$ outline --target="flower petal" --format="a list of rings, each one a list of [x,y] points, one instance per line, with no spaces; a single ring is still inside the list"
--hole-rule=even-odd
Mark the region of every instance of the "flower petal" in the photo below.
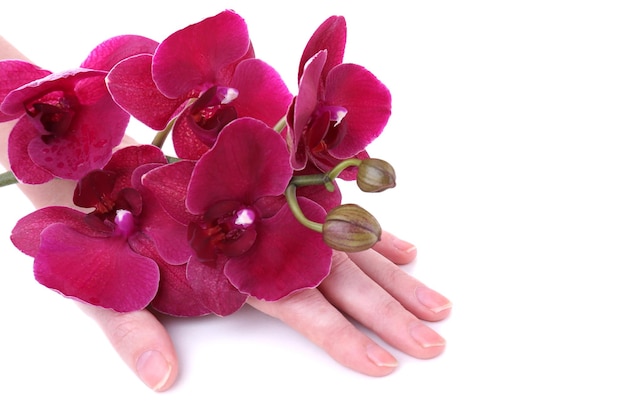
[[[218,75],[223,68],[242,58],[249,50],[250,43],[246,23],[240,16],[231,11],[225,11],[215,16],[206,19],[175,32],[164,40],[157,49],[154,56],[153,67],[154,81],[163,94],[171,98],[175,98],[185,95],[191,91],[204,91],[218,81]]]
[[[122,312],[144,309],[156,295],[159,281],[159,270],[155,261],[133,252],[123,238],[97,238],[86,236],[63,224],[56,223],[50,226],[41,233],[41,243],[34,262],[34,275],[38,282],[63,294],[68,297],[78,299],[88,303]]]
[[[306,145],[301,139],[305,129],[318,104],[318,91],[321,74],[325,64],[327,55],[326,51],[320,51],[310,59],[305,67],[304,72],[300,80],[298,94],[294,102],[294,108],[293,123],[291,135],[292,145],[292,164],[295,170],[303,169],[307,161],[306,152],[304,148]]]
[[[186,263],[178,265],[172,265],[163,260],[159,254],[150,238],[144,234],[138,233],[129,240],[129,244],[133,250],[141,255],[152,259],[158,264],[161,276],[158,291],[151,304],[153,308],[165,314],[183,317],[199,316],[212,313],[212,310],[206,306],[187,281],[187,267]]]
[[[214,314],[221,316],[226,316],[239,310],[246,300],[247,296],[237,291],[223,273],[223,266],[227,258],[223,257],[218,257],[215,264],[211,266],[200,262],[194,257],[190,259],[187,268],[187,276],[188,282],[193,289],[196,296],[202,300],[204,304],[212,310]]]
[[[9,134],[8,143],[8,155],[12,172],[19,181],[26,184],[43,184],[55,178],[49,171],[35,164],[32,159],[28,151],[29,143],[35,138],[39,137],[40,133],[30,121],[24,116],[19,119]]]
[[[251,117],[265,122],[268,126],[273,127],[285,114],[293,98],[286,85],[276,70],[266,63],[258,59],[249,59],[238,63],[230,86],[238,90],[239,94],[233,104],[236,108],[239,117]]]
[[[341,64],[329,72],[326,82],[325,102],[329,105],[335,105],[345,107],[348,111],[341,123],[347,125],[346,135],[338,145],[328,150],[329,154],[340,159],[350,158],[362,150],[381,134],[389,119],[391,112],[391,96],[387,87],[365,68],[354,64]]]
[[[4,101],[5,97],[12,91],[20,87],[38,79],[43,78],[51,74],[51,72],[43,69],[29,62],[18,60],[0,60],[0,104]],[[14,119],[19,116],[19,113],[7,114],[0,112],[0,122],[3,122]]]
[[[264,220],[257,225],[257,240],[252,249],[242,256],[230,259],[225,265],[224,272],[234,286],[241,292],[269,301],[277,300],[297,290],[315,287],[327,276],[330,270],[332,251],[323,241],[321,234],[305,227],[296,220],[286,204],[274,217]],[[323,221],[326,212],[317,204],[307,199],[298,198],[298,202],[308,218],[317,221]]]
[[[299,66],[298,77],[300,81],[306,63],[310,58],[322,50],[326,50],[328,54],[328,58],[323,68],[321,79],[325,80],[328,72],[334,67],[342,63],[344,54],[347,35],[346,19],[342,16],[331,16],[319,26],[309,40],[303,52]]]
[[[47,143],[42,140],[32,140],[28,145],[28,153],[35,164],[47,170],[54,175],[61,178],[77,180],[92,170],[101,168],[110,160],[113,148],[119,144],[124,135],[129,119],[128,114],[118,107],[107,94],[91,105],[87,106],[81,106],[74,117],[73,126],[65,135],[57,137],[54,141]]]
[[[151,304],[152,308],[164,314],[180,317],[194,317],[212,314],[213,310],[205,304],[198,293],[191,287],[187,281],[187,265],[170,265],[162,261],[156,260],[159,264],[161,273],[161,279],[159,289]]]
[[[82,234],[95,237],[103,237],[104,235],[93,229],[89,228],[85,220],[85,213],[79,211],[68,207],[54,206],[48,206],[35,211],[18,220],[12,231],[10,238],[12,242],[19,250],[32,257],[36,256],[39,249],[41,232],[50,225],[56,223],[62,223],[74,229]]]
[[[189,181],[196,163],[192,161],[181,160],[177,162],[154,169],[142,176],[142,184],[149,190],[164,209],[171,217],[183,224],[187,224],[198,218],[187,211],[185,203]]]
[[[202,157],[198,162],[190,180],[186,206],[190,212],[196,214],[205,213],[214,203],[225,200],[234,200],[251,205],[257,198],[282,194],[291,178],[292,172],[288,153],[284,139],[276,132],[260,121],[249,118],[240,118],[227,125],[221,132],[213,149]]]
[[[152,55],[142,54],[123,60],[113,67],[106,79],[109,90],[116,103],[127,111],[138,120],[155,130],[163,130],[171,119],[179,114],[188,98],[186,96],[173,98],[166,97],[158,90],[152,78]]]
[[[95,47],[79,67],[108,71],[112,69],[118,62],[129,57],[140,54],[153,54],[159,43],[143,36],[133,35],[120,35],[106,40]]]

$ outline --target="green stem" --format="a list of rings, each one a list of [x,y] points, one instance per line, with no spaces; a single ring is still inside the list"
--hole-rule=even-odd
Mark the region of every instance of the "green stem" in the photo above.
[[[287,124],[286,120],[286,116],[283,116],[277,123],[274,127],[273,130],[279,133],[285,128]]]
[[[286,199],[289,206],[292,212],[298,221],[309,229],[322,233],[323,225],[319,223],[312,221],[305,216],[300,207],[297,201],[296,190],[296,185],[290,184],[287,188],[285,192]]]
[[[158,132],[157,133],[154,138],[152,142],[152,145],[162,148],[164,143],[172,128],[176,119],[177,118],[173,118],[164,129]]]
[[[17,179],[11,171],[7,171],[7,172],[0,174],[0,187],[1,187],[18,183]]]
[[[342,161],[332,169],[326,174],[331,181],[333,181],[340,175],[342,171],[352,166],[359,166],[363,161],[357,158],[356,158],[353,158]]]

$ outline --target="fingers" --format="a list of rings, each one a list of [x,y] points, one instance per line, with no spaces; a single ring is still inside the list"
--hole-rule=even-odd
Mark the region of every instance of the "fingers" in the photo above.
[[[367,275],[408,310],[420,319],[430,321],[439,321],[449,316],[452,304],[446,297],[431,289],[407,273],[381,254],[374,251],[350,253],[349,258]]]
[[[248,303],[258,310],[281,320],[305,336],[323,349],[335,360],[345,366],[356,371],[372,376],[383,376],[392,372],[397,365],[396,359],[372,340],[360,331],[335,308],[324,297],[316,288],[296,293],[274,302],[267,302],[250,297]]]
[[[402,304],[402,300],[396,298],[394,293],[400,293],[394,285],[388,285],[394,292],[390,293],[362,270],[344,253],[337,252],[334,258],[333,271],[322,283],[319,288],[328,300],[339,309],[352,317],[373,331],[389,344],[414,357],[425,359],[434,357],[443,352],[445,345],[445,340],[438,334],[420,320]],[[376,264],[381,261],[392,264],[380,255],[374,252],[370,252],[363,255],[374,258],[367,265]],[[412,306],[421,305],[412,300]],[[403,282],[403,286],[408,286],[409,282]],[[403,280],[403,276],[394,274]]]
[[[98,323],[119,355],[135,373],[147,386],[156,391],[164,391],[171,387],[175,380],[178,372],[178,363],[172,342],[164,327],[150,312],[144,310],[128,313],[121,313],[85,304],[79,303],[80,307]]]
[[[398,238],[394,235],[383,230],[381,237],[381,240],[372,248],[381,254],[391,261],[396,264],[403,265],[408,263],[414,260],[417,254],[416,247],[412,244]]]

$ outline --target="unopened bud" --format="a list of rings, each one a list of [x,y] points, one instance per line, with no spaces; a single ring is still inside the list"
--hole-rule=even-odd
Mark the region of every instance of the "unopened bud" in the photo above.
[[[365,192],[380,192],[396,186],[396,178],[395,171],[389,163],[380,159],[369,158],[362,161],[358,168],[357,180],[357,184],[360,189]]]
[[[352,204],[345,204],[333,208],[327,215],[322,230],[323,238],[326,244],[332,248],[346,252],[356,252],[365,250],[370,248],[380,240],[382,229],[375,217],[358,205]]]

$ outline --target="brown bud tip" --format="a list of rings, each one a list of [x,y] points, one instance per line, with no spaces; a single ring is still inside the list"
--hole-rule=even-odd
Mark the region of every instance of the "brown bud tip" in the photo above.
[[[367,211],[358,205],[352,204],[345,204],[333,208],[327,215],[324,223],[322,232],[325,243],[332,248],[346,252],[356,252],[365,250],[370,248],[380,240],[382,230],[377,220]]]
[[[359,166],[357,177],[357,184],[360,189],[365,192],[380,192],[396,186],[396,178],[395,171],[389,163],[380,159],[368,158],[370,159],[364,159]]]

